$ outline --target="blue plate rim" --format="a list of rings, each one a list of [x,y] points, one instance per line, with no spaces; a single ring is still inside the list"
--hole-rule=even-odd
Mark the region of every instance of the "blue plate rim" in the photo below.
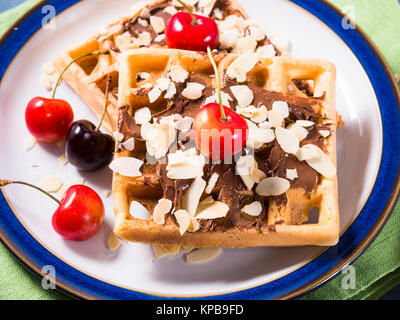
[[[328,249],[311,262],[281,278],[260,286],[227,294],[199,297],[194,299],[276,299],[293,298],[315,288],[335,275],[345,266],[355,260],[369,245],[378,234],[389,216],[397,200],[400,188],[400,150],[396,150],[396,146],[400,145],[400,93],[390,69],[382,56],[375,46],[359,28],[346,30],[341,27],[343,16],[338,9],[324,0],[318,2],[311,0],[290,0],[295,4],[309,12],[329,27],[343,40],[359,60],[370,80],[378,100],[381,111],[383,130],[383,139],[382,158],[376,182],[368,199],[358,217],[342,236],[338,245]],[[77,297],[92,299],[165,299],[169,297],[160,297],[130,290],[103,282],[79,271],[68,265],[56,257],[35,240],[21,224],[10,208],[3,193],[0,193],[0,239],[11,252],[31,270],[42,277],[41,266],[51,264],[57,269],[57,286],[67,293]],[[79,0],[42,0],[17,21],[0,39],[0,81],[1,81],[8,67],[22,47],[41,26],[41,7],[45,4],[53,5],[59,13],[81,1]],[[17,35],[17,31],[25,31],[23,36]],[[398,105],[397,109],[393,110],[392,105]],[[4,46],[9,50],[1,50]]]

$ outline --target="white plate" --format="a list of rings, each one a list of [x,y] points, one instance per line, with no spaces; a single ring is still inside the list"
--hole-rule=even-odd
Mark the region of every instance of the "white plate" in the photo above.
[[[156,261],[150,246],[139,244],[126,244],[118,252],[110,252],[105,244],[113,225],[112,199],[103,197],[106,207],[106,219],[102,228],[95,237],[85,242],[71,242],[62,240],[51,228],[51,216],[56,207],[52,201],[34,191],[18,186],[9,186],[5,191],[6,195],[22,222],[41,243],[58,257],[76,268],[98,279],[137,291],[148,292],[163,296],[195,296],[237,291],[271,281],[295,270],[320,254],[324,247],[226,249],[213,261],[199,265],[186,264],[183,257],[170,257]],[[375,180],[380,161],[382,145],[382,131],[379,107],[371,84],[357,59],[342,40],[320,21],[302,9],[284,0],[273,0],[267,1],[247,0],[241,2],[249,15],[263,20],[267,34],[282,34],[291,40],[293,56],[330,60],[337,66],[337,108],[345,123],[344,127],[338,131],[338,167],[341,232],[345,230],[356,217],[368,197]],[[36,95],[49,96],[40,83],[41,67],[66,49],[84,40],[101,26],[126,13],[135,1],[129,0],[86,0],[78,3],[56,17],[56,30],[42,30],[35,34],[19,53],[9,68],[0,86],[0,145],[2,150],[0,160],[0,177],[27,180],[33,182],[32,174],[36,172],[42,177],[56,175],[66,183],[75,178],[84,177],[88,186],[93,187],[100,195],[111,189],[111,172],[106,169],[99,173],[80,173],[69,164],[65,168],[58,163],[57,158],[63,154],[63,149],[54,145],[38,145],[28,152],[24,152],[23,141],[29,135],[25,126],[24,113],[27,102]],[[81,100],[66,84],[62,84],[57,93],[58,97],[68,100],[73,107],[76,119],[87,119],[96,123],[96,119]],[[29,167],[32,161],[39,164],[38,168]]]

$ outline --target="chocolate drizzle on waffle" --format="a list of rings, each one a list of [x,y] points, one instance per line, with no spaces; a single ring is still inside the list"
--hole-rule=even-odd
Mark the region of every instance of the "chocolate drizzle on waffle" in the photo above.
[[[275,225],[268,225],[267,220],[268,205],[270,200],[283,207],[287,200],[286,195],[264,197],[257,194],[254,189],[249,191],[240,177],[235,171],[235,164],[205,164],[203,180],[208,181],[215,172],[220,176],[212,192],[213,198],[228,205],[229,211],[225,218],[206,220],[199,220],[200,230],[205,232],[207,231],[226,230],[233,227],[262,229],[264,227],[271,231],[275,231]],[[289,108],[289,116],[285,120],[284,127],[298,120],[307,120],[315,123],[307,129],[308,135],[299,145],[313,144],[323,149],[325,139],[319,131],[324,130],[330,130],[330,125],[323,122],[322,118],[317,112],[320,108],[321,98],[312,98],[289,96],[276,92],[270,91],[249,82],[244,83],[254,92],[254,99],[252,104],[256,107],[265,106],[271,111],[274,101],[286,101]],[[290,180],[290,187],[294,189],[299,188],[304,189],[309,198],[322,176],[304,161],[299,161],[296,156],[284,152],[276,139],[274,141],[255,151],[254,155],[259,169],[263,171],[267,177],[277,177],[286,178],[286,169],[297,169],[298,178]],[[168,101],[166,109],[153,115],[157,119],[175,114],[193,117],[201,106],[205,104],[205,99],[213,94],[215,90],[209,86],[204,89],[202,97],[196,100],[188,100],[181,95],[185,85],[180,82],[177,86],[177,93],[173,99]],[[167,177],[166,164],[157,163],[156,168],[156,174],[163,191],[163,197],[172,201],[174,209],[179,209],[182,196],[192,183],[194,179],[174,180]],[[120,109],[119,129],[126,139],[133,137],[142,141],[140,134],[140,128],[129,114],[129,106],[125,106]],[[254,201],[260,201],[263,211],[256,217],[244,214],[241,209]],[[226,77],[223,83],[223,92],[228,93],[233,99],[232,105],[237,105],[237,101],[229,88],[238,83]],[[205,84],[200,78],[189,76],[188,82],[195,82]]]

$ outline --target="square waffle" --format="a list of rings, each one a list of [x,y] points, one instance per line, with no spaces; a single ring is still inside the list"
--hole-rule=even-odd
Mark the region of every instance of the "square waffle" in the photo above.
[[[152,1],[141,1],[133,7],[130,14],[110,24],[81,44],[60,55],[53,63],[55,70],[59,72],[76,57],[98,50],[103,51],[109,50],[111,55],[89,56],[75,63],[68,69],[63,78],[91,109],[99,119],[102,114],[105,98],[106,78],[111,76],[108,112],[103,123],[106,130],[111,133],[117,130],[118,106],[117,107],[119,68],[116,62],[119,55],[125,50],[143,47],[167,47],[163,31],[157,34],[150,23],[149,14],[163,18],[166,24],[173,11],[166,12],[167,8],[176,8],[174,10],[183,10],[178,1],[168,0],[154,0]],[[185,1],[199,14],[208,15],[220,23],[220,31],[225,27],[221,25],[228,16],[235,16],[247,19],[246,13],[236,0],[220,0],[198,1],[189,0]],[[237,41],[238,35],[233,38],[229,31],[227,36],[221,36],[220,50],[231,51],[229,42],[233,40]],[[266,36],[263,40],[257,40],[257,48],[272,44]],[[228,29],[234,29],[235,24],[234,18],[224,25]],[[245,40],[238,50],[254,49],[248,48]],[[140,38],[141,34],[149,32],[150,39]],[[272,50],[272,54],[281,54],[276,47]],[[243,37],[248,36],[249,32],[242,30]],[[271,54],[271,47],[269,49],[267,54]]]
[[[277,101],[288,103],[289,114],[282,125],[288,128],[298,120],[306,126],[306,135],[299,139],[302,150],[310,144],[317,145],[323,154],[320,159],[330,163],[330,171],[326,174],[326,166],[319,167],[321,163],[317,164],[299,160],[298,155],[286,154],[277,140],[254,147],[259,169],[268,177],[281,177],[290,182],[290,187],[284,194],[259,197],[257,183],[248,187],[243,177],[236,174],[233,168],[219,163],[213,168],[220,173],[218,182],[208,194],[202,193],[199,208],[212,197],[229,206],[230,210],[224,218],[194,220],[199,224],[196,229],[192,224],[182,236],[179,223],[173,213],[185,205],[182,201],[188,189],[178,195],[179,185],[186,181],[169,179],[162,180],[163,173],[159,166],[146,156],[147,147],[144,141],[137,140],[140,130],[135,130],[135,111],[148,107],[157,120],[181,110],[173,103],[182,98],[183,84],[177,84],[175,96],[169,100],[162,93],[153,103],[149,101],[149,92],[159,80],[167,78],[173,67],[179,66],[189,73],[186,83],[195,82],[202,83],[205,87],[201,98],[189,102],[193,110],[184,114],[190,116],[214,94],[216,86],[212,66],[206,55],[194,52],[151,48],[124,52],[120,58],[119,90],[118,101],[120,106],[119,129],[123,136],[115,158],[135,158],[142,161],[141,176],[131,178],[114,171],[113,188],[114,209],[116,218],[114,232],[117,237],[127,241],[166,245],[177,245],[195,247],[221,247],[331,245],[337,244],[339,233],[339,218],[336,169],[336,133],[337,123],[335,107],[335,67],[327,61],[281,57],[259,60],[246,74],[245,81],[241,83],[251,89],[254,94],[252,104],[258,108],[265,106],[270,112]],[[240,56],[219,52],[215,57],[220,77],[223,81],[223,91],[232,107],[236,107],[239,101],[231,88],[239,83],[231,77],[234,63],[238,64]],[[154,211],[160,200],[172,194],[178,194],[172,202],[172,210],[161,223],[156,221]],[[148,219],[134,218],[130,213],[131,201],[138,201],[153,215]],[[234,209],[249,204],[257,199],[262,205],[262,212],[255,217]],[[121,143],[135,137],[135,146],[132,151],[120,150]],[[205,166],[203,178],[210,185],[210,167]],[[149,74],[146,80],[137,79],[141,71]],[[317,221],[308,214],[318,208]],[[169,153],[180,148],[179,144],[170,146]],[[289,179],[289,168],[293,171],[293,166],[297,173]],[[244,111],[237,108],[237,112],[246,115]],[[249,124],[250,131],[257,124]]]

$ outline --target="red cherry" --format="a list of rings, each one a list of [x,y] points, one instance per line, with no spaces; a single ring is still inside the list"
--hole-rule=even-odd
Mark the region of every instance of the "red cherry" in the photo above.
[[[207,47],[213,49],[217,48],[219,41],[219,32],[218,27],[214,20],[210,18],[194,14],[196,23],[193,23],[193,19],[190,13],[186,12],[178,12],[170,18],[165,31],[166,41],[169,48],[198,51],[207,51]]]
[[[201,108],[197,113],[194,119],[193,126],[196,144],[201,153],[211,159],[217,161],[226,159],[231,157],[240,151],[245,147],[248,133],[248,126],[245,120],[238,114],[231,109],[223,106],[226,118],[224,122],[221,112],[221,106],[217,103],[210,103]]]
[[[65,138],[69,127],[73,120],[73,112],[69,103],[64,100],[56,99],[49,99],[41,97],[34,97],[28,104],[25,113],[25,119],[28,130],[39,142],[54,142]]]
[[[83,185],[75,185],[68,189],[62,199],[60,205],[52,217],[52,223],[54,230],[58,233],[65,239],[70,240],[81,241],[86,240],[93,236],[99,229],[104,219],[104,206],[102,201],[98,194],[95,191],[88,187]]]

